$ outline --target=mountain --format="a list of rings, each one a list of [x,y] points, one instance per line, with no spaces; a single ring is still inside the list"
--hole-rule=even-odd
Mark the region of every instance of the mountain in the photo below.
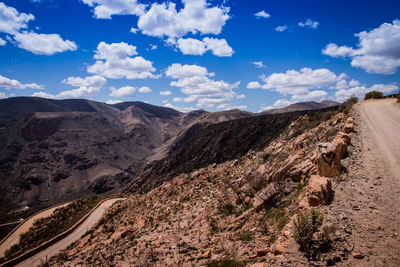
[[[227,120],[248,117],[251,113],[236,110],[214,113],[199,111],[184,113],[168,108],[155,106],[139,102],[126,102],[113,105],[81,99],[63,100],[54,100],[32,97],[19,97],[0,100],[0,213],[3,220],[22,215],[9,212],[29,205],[28,213],[49,205],[77,198],[92,193],[101,193],[120,188],[129,182],[145,163],[162,158],[175,149],[188,138],[208,125]]]
[[[340,103],[333,101],[327,100],[325,100],[321,102],[320,103],[312,101],[308,102],[304,102],[292,104],[286,107],[277,109],[267,110],[260,113],[261,114],[274,114],[290,112],[296,111],[309,110],[313,110],[320,109],[337,106],[341,104]]]

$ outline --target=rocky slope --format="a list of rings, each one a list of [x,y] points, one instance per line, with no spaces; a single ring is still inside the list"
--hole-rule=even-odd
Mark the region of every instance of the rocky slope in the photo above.
[[[72,247],[50,260],[50,265],[63,264],[68,266],[79,265],[101,264],[105,266],[173,266],[182,265],[186,266],[210,264],[232,264],[228,266],[243,266],[247,264],[270,264],[288,266],[308,265],[309,260],[298,249],[292,237],[292,224],[300,210],[309,210],[311,206],[326,204],[320,185],[327,190],[330,179],[316,175],[330,175],[341,170],[340,160],[346,153],[348,134],[339,131],[351,131],[352,123],[346,123],[345,115],[328,112],[323,118],[311,113],[303,115],[294,120],[278,135],[270,139],[260,151],[256,152],[252,150],[237,159],[210,165],[184,173],[144,193],[136,193],[129,196],[127,200],[112,207],[99,224]],[[332,240],[332,247],[342,249],[343,240]],[[319,264],[325,264],[332,259],[327,253]],[[319,146],[322,141],[325,145]]]

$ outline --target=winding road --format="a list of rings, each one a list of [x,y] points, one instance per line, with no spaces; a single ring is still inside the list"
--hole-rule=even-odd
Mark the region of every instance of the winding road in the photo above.
[[[92,227],[98,222],[107,209],[113,205],[116,201],[120,200],[124,200],[124,198],[114,198],[116,199],[111,199],[104,202],[92,212],[88,218],[76,229],[69,235],[46,249],[40,252],[17,265],[18,266],[39,266],[43,264],[46,260],[55,255],[61,250],[65,249],[72,243],[80,239],[82,235],[83,235]]]
[[[21,225],[17,226],[18,228],[3,240],[2,241],[0,245],[0,257],[3,257],[6,250],[7,250],[13,245],[18,243],[19,242],[19,238],[21,234],[28,231],[30,227],[32,227],[34,222],[38,219],[43,218],[49,217],[54,211],[56,209],[67,205],[71,202],[69,202],[58,206],[47,209],[34,215],[28,219],[23,223]]]

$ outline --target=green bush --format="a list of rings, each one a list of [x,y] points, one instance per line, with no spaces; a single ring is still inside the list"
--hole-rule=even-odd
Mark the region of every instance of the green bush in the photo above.
[[[372,91],[367,93],[366,93],[364,98],[365,100],[370,99],[382,99],[383,97],[383,93],[378,91]]]
[[[358,98],[354,95],[352,95],[351,97],[344,102],[339,106],[339,112],[344,112],[342,113],[348,114],[350,111],[353,105],[358,102]]]
[[[294,223],[295,228],[295,232],[294,237],[300,246],[300,250],[306,253],[306,255],[310,255],[312,251],[314,243],[313,236],[319,229],[322,224],[323,220],[323,215],[313,208],[310,212],[303,212],[299,213],[297,219]]]

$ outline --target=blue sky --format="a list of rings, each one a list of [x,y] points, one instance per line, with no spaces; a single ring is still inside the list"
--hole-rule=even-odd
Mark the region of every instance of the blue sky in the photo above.
[[[319,0],[287,1],[283,0],[245,1],[187,0],[181,1],[91,0],[8,0],[0,2],[0,97],[25,96],[39,96],[58,99],[71,98],[83,98],[112,103],[119,101],[142,101],[157,105],[171,107],[184,111],[200,108],[211,111],[238,108],[254,112],[285,106],[293,102],[331,100],[343,101],[353,94],[360,97],[370,90],[380,90],[386,94],[398,91],[400,59],[400,1],[357,1]]]

